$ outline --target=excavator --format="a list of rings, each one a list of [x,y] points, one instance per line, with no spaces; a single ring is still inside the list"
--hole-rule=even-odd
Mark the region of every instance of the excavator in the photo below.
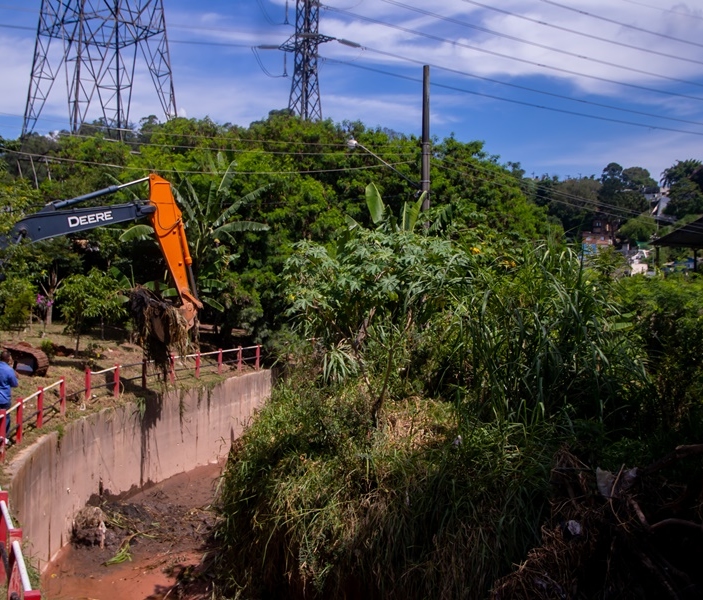
[[[177,309],[184,321],[186,330],[191,329],[195,324],[198,312],[203,306],[197,295],[190,254],[181,212],[174,199],[170,182],[155,174],[120,185],[115,185],[71,199],[52,202],[36,213],[31,214],[17,222],[8,236],[0,240],[0,248],[6,247],[12,243],[31,242],[80,232],[104,226],[145,218],[149,219],[169,271],[174,281],[180,302]],[[149,200],[96,207],[73,207],[78,204],[99,197],[115,193],[124,188],[149,181]],[[168,343],[168,333],[158,319],[152,317],[151,329],[162,343]],[[8,348],[11,352],[21,354],[23,349]]]

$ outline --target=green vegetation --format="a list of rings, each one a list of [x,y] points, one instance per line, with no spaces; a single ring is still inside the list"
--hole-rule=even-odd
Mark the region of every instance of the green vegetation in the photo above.
[[[540,542],[541,529],[549,517],[555,456],[569,454],[585,471],[647,465],[679,445],[700,442],[703,375],[696,352],[703,338],[703,285],[698,276],[620,279],[626,265],[615,250],[581,257],[581,235],[604,213],[624,223],[623,237],[644,242],[654,230],[645,193],[657,184],[645,169],[609,163],[599,177],[526,179],[518,164],[502,165],[476,142],[438,141],[433,145],[431,211],[422,215],[416,188],[364,152],[350,152],[345,143],[350,134],[413,180],[421,162],[418,139],[353,123],[305,123],[281,110],[246,128],[181,118],[162,124],[149,117],[125,144],[104,135],[36,137],[4,143],[0,199],[14,220],[36,209],[35,202],[73,196],[156,171],[172,181],[183,212],[198,284],[206,306],[199,317],[216,326],[225,345],[235,332],[265,343],[284,375],[271,400],[233,448],[221,485],[216,574],[227,595],[240,598],[481,598]],[[163,261],[144,224],[126,228],[101,228],[64,240],[9,247],[5,252],[6,281],[0,287],[4,326],[25,321],[30,310],[50,324],[52,301],[78,341],[83,326],[123,322],[118,291],[125,281],[166,289]],[[682,161],[664,173],[677,217],[700,208],[700,162]],[[23,142],[48,158],[34,171],[14,151]],[[683,488],[688,479],[684,468],[666,475]],[[124,190],[108,201],[128,201]]]
[[[481,598],[539,539],[539,527],[549,508],[549,473],[556,450],[568,445],[590,464],[611,468],[653,459],[675,444],[696,439],[696,404],[688,400],[664,406],[658,391],[663,381],[650,375],[645,319],[628,310],[633,290],[625,291],[602,271],[585,269],[575,252],[552,245],[528,245],[498,259],[486,262],[480,254],[422,234],[374,231],[353,236],[335,256],[313,243],[299,244],[286,269],[291,313],[302,336],[312,342],[299,347],[293,374],[235,448],[223,480],[220,571],[228,584],[248,597],[332,597]],[[669,312],[662,320],[679,318]]]
[[[75,350],[78,354],[81,335],[92,321],[98,320],[103,326],[106,319],[112,319],[118,322],[120,317],[126,316],[124,305],[125,297],[121,295],[118,282],[111,275],[102,274],[96,269],[92,269],[86,276],[79,273],[67,277],[57,294],[57,299],[61,304],[61,311],[66,323],[66,329],[77,337]]]
[[[306,590],[309,597],[342,597],[346,594],[368,598],[480,597],[494,579],[536,543],[545,500],[552,449],[540,440],[550,438],[548,425],[527,429],[495,422],[487,426],[458,425],[450,403],[414,398],[396,402],[386,410],[387,424],[379,430],[370,422],[366,395],[353,385],[323,391],[308,382],[298,381],[281,387],[239,444],[240,448],[225,471],[222,494],[221,567],[230,589],[243,589],[245,597],[296,597]]]

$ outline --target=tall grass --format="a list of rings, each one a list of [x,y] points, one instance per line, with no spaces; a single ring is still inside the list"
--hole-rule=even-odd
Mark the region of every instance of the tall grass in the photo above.
[[[553,439],[549,428],[541,424],[539,432],[523,427],[473,423],[472,427],[458,429],[451,404],[424,400],[388,405],[388,427],[375,429],[368,419],[367,400],[354,387],[338,388],[334,394],[324,394],[310,387],[303,389],[281,388],[244,437],[240,447],[229,462],[223,480],[221,500],[223,519],[219,530],[221,575],[245,597],[330,598],[482,598],[496,577],[506,572],[537,539],[545,498],[552,447],[545,440]]]
[[[637,409],[641,396],[650,390],[640,341],[630,323],[630,319],[613,299],[609,284],[595,273],[584,269],[575,253],[569,250],[556,251],[547,245],[535,249],[527,248],[507,274],[496,274],[496,270],[485,270],[474,275],[474,292],[459,301],[444,334],[445,370],[465,392],[465,410],[481,417],[528,424],[563,415],[571,419],[620,420]]]

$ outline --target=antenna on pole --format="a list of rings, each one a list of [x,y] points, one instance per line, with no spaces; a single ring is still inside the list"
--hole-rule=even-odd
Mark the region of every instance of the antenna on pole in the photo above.
[[[138,49],[145,60],[166,118],[175,117],[177,113],[162,0],[42,0],[28,95],[23,124],[22,136],[33,130],[60,71],[65,70],[71,132],[75,133],[86,120],[90,104],[97,99],[101,107],[103,123],[108,130],[116,130],[121,139],[124,130],[129,128],[129,114]],[[51,45],[55,39],[60,46],[59,52]]]

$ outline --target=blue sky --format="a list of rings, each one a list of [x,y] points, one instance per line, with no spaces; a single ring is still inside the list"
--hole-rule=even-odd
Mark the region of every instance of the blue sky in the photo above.
[[[703,156],[703,0],[434,0],[329,0],[320,7],[320,33],[361,45],[357,48],[331,41],[320,46],[319,79],[323,116],[336,122],[360,120],[369,127],[378,126],[409,134],[421,135],[422,64],[431,65],[431,134],[441,139],[452,134],[461,141],[484,140],[486,152],[500,156],[500,162],[520,162],[528,175],[598,176],[608,162],[647,168],[655,178],[676,161]],[[284,71],[284,52],[251,48],[283,44],[294,32],[295,0],[291,0],[286,24],[286,0],[164,0],[177,105],[180,115],[245,126],[288,104],[294,58],[290,54]],[[0,0],[0,136],[14,139],[21,133],[41,0]],[[34,131],[44,133],[67,127],[66,81],[59,75]],[[138,64],[130,113],[131,122],[153,113],[163,118],[154,87],[143,64]]]

